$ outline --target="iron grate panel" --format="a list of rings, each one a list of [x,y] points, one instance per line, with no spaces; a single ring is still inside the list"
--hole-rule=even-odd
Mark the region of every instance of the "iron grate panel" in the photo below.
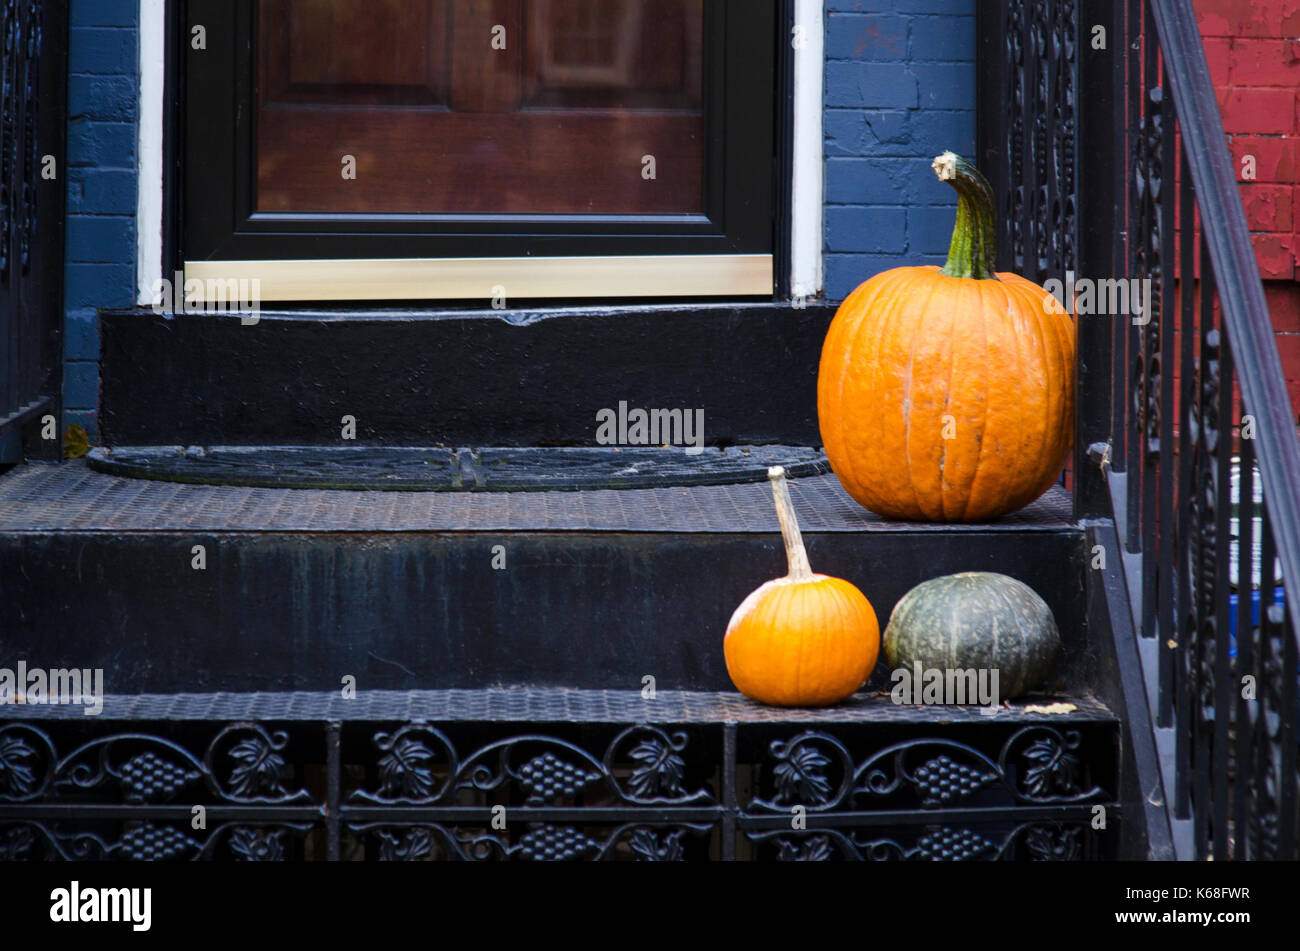
[[[227,531],[296,532],[593,531],[709,533],[777,533],[779,528],[767,482],[729,485],[544,492],[487,492],[461,493],[262,488],[181,484],[119,477],[90,470],[82,460],[59,465],[35,464],[19,466],[0,478],[0,531],[19,532]],[[791,480],[791,491],[803,529],[809,532],[1058,530],[1073,526],[1070,494],[1059,484],[1034,503],[995,522],[976,525],[894,522],[869,513],[847,495],[834,474]]]
[[[778,708],[763,706],[731,691],[659,691],[653,700],[643,699],[639,691],[523,687],[505,688],[398,691],[362,691],[353,699],[344,699],[340,692],[185,693],[173,694],[105,695],[102,713],[92,718],[76,705],[0,705],[0,719],[44,720],[57,719],[199,721],[374,721],[592,723],[752,723],[865,724],[1046,723],[1113,722],[1116,718],[1106,706],[1092,697],[1068,697],[1076,709],[1064,714],[1026,713],[1026,705],[1059,702],[1058,697],[1021,701],[988,716],[974,706],[896,705],[885,695],[861,693],[841,704],[827,708]]]

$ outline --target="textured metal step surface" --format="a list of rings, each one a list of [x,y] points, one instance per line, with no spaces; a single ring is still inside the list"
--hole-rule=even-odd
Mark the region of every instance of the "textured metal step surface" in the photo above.
[[[116,475],[191,484],[364,491],[478,492],[627,489],[667,486],[716,485],[764,481],[770,466],[783,466],[791,478],[829,473],[827,457],[817,448],[769,445],[765,446],[701,447],[697,450],[659,446],[539,447],[234,446],[159,446],[95,447],[87,458],[91,469]]]
[[[1117,718],[1103,703],[1089,696],[1027,697],[991,712],[977,706],[894,704],[887,694],[860,693],[840,704],[824,708],[783,708],[761,705],[733,691],[659,691],[649,700],[636,690],[505,687],[464,690],[361,691],[350,700],[338,692],[183,693],[173,694],[106,695],[96,720],[422,721],[431,722],[491,721],[496,722],[686,723],[749,722],[832,723],[978,723],[1041,722],[1045,723],[1112,722]],[[0,704],[0,719],[28,720],[86,718],[83,706],[72,704],[10,704]],[[1030,712],[1026,707],[1064,702],[1075,709],[1059,713]]]
[[[191,532],[439,532],[470,531],[745,533],[776,533],[779,528],[767,483],[570,492],[370,492],[193,485],[126,478],[95,472],[81,461],[59,465],[35,464],[20,466],[0,477],[0,532]],[[1056,530],[1073,527],[1070,494],[1058,485],[1028,507],[989,524],[963,525],[888,521],[866,511],[846,494],[834,474],[792,480],[791,493],[804,531],[829,533],[875,531],[942,532]]]

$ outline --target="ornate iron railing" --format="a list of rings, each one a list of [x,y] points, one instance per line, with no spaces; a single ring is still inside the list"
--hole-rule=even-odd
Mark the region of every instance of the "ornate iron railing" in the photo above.
[[[984,5],[985,119],[991,130],[980,151],[1004,191],[1004,266],[1041,280],[1059,279],[1075,305],[1080,337],[1078,448],[1075,463],[1076,512],[1083,518],[1116,517],[1158,741],[1164,747],[1164,781],[1178,855],[1218,860],[1297,857],[1297,634],[1300,630],[1300,595],[1286,580],[1300,577],[1300,447],[1230,154],[1190,0],[1064,1]],[[1136,289],[1142,306],[1097,308],[1105,288],[1107,304]]]
[[[22,429],[47,414],[58,415],[62,374],[62,302],[64,97],[66,86],[66,4],[49,4],[36,0],[0,0],[0,466],[23,458]],[[59,440],[49,439],[35,445],[27,455],[57,455]]]
[[[622,860],[864,861],[939,860],[1066,861],[1116,858],[1127,819],[1118,794],[1120,771],[1115,716],[1102,706],[1081,700],[1067,715],[1006,710],[987,717],[974,708],[911,708],[884,702],[817,712],[756,707],[734,694],[568,690],[520,689],[341,693],[144,695],[106,698],[98,718],[65,706],[0,707],[0,860],[437,861]]]

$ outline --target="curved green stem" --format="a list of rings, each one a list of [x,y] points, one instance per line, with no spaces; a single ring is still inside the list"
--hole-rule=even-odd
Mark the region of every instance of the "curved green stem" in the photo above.
[[[966,159],[948,150],[935,158],[932,167],[940,180],[949,184],[958,192],[958,205],[949,254],[941,273],[954,277],[997,280],[992,268],[996,255],[996,228],[993,191],[986,178]]]

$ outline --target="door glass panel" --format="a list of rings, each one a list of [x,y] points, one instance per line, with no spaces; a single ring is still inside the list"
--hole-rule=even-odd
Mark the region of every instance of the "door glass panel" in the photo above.
[[[257,53],[256,208],[261,212],[507,214],[673,214],[703,212],[704,151],[703,73],[704,0],[259,0]]]

